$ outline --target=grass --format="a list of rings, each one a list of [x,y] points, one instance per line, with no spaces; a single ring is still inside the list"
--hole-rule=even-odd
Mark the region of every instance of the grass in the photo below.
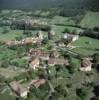
[[[14,70],[14,69],[10,67],[11,68],[0,68],[0,74],[5,77],[8,78],[12,78],[22,73],[23,71],[22,70],[24,69],[20,69],[20,68],[16,70]]]
[[[72,62],[76,64],[77,69],[79,70],[80,66],[80,60],[76,59],[77,58],[72,58]]]
[[[16,38],[17,37],[22,36],[22,30],[10,30],[8,33],[4,34],[2,33],[3,29],[4,28],[0,27],[0,40],[6,41],[7,40],[12,40]]]
[[[0,95],[0,100],[16,100],[16,98],[12,96],[3,94],[4,95]]]
[[[91,55],[97,52],[99,52],[98,48],[99,50],[99,40],[88,37],[84,37],[86,36],[82,37],[81,37],[76,41],[71,44],[74,46],[80,46],[76,48],[72,51],[74,51],[80,54],[87,55]],[[90,42],[90,43],[89,44],[89,42]]]
[[[71,32],[76,31],[79,35],[79,32],[84,31],[80,29],[75,27],[67,26],[54,25],[53,28],[53,29],[55,32],[56,33],[55,38],[57,39],[61,37],[62,35],[63,37],[64,32],[63,34],[64,30],[64,29],[68,28],[70,31]]]
[[[5,94],[0,94],[0,100],[16,100],[16,97],[11,95],[8,94],[10,93],[3,93]]]
[[[53,23],[56,24],[61,24],[70,25],[74,25],[75,24],[74,20],[73,20],[69,17],[56,16],[54,16],[51,22],[53,25]]]
[[[0,40],[5,41],[11,40],[15,40],[17,36],[18,37],[25,37],[27,36],[23,34],[23,30],[10,30],[9,28],[9,32],[5,34],[1,32],[4,30],[2,29],[4,28],[0,27]],[[33,30],[32,33],[33,36],[39,31]]]
[[[1,45],[3,46],[0,46],[0,61],[6,59],[14,59],[12,58],[16,57],[16,51],[15,51],[8,49],[5,45]]]
[[[7,46],[3,45],[1,45],[0,48],[0,65],[1,65],[2,61],[10,61],[11,59],[15,59],[17,57],[16,53],[17,52],[10,49],[8,49]],[[4,68],[1,66],[0,67],[0,74],[4,76],[9,78],[13,78],[15,76],[19,74],[24,70],[20,68],[16,70],[14,70],[15,66],[9,66],[11,67],[7,66],[6,67],[8,68]],[[20,71],[20,69],[21,69],[21,70]]]
[[[85,16],[80,23],[81,26],[85,27],[92,28],[96,26],[99,27],[99,20],[98,22],[99,18],[99,12],[88,12]]]

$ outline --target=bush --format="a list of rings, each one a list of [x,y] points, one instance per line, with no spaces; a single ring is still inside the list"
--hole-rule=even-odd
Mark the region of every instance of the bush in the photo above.
[[[7,60],[1,62],[1,67],[5,68],[9,67],[9,61]]]

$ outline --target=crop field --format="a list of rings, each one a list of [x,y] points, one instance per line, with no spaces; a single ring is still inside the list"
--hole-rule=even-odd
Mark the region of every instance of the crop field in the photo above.
[[[99,18],[99,12],[88,12],[85,16],[80,23],[81,26],[84,27],[92,28],[96,26],[99,27],[99,20],[98,22]]]
[[[87,55],[91,55],[95,53],[99,52],[99,40],[87,37],[80,37],[79,40],[78,40],[71,44],[74,46],[78,46],[74,49],[73,50],[73,51],[79,53],[80,54]]]

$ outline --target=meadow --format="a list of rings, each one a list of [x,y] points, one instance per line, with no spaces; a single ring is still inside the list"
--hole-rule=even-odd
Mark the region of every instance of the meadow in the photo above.
[[[89,37],[82,36],[84,37],[81,37],[76,41],[71,44],[74,46],[79,46],[77,48],[73,49],[73,51],[79,54],[86,55],[91,55],[98,52],[99,54],[99,40],[98,39],[94,39]]]
[[[81,26],[84,27],[92,28],[97,26],[98,28],[99,26],[99,12],[87,12],[87,13],[80,23]]]

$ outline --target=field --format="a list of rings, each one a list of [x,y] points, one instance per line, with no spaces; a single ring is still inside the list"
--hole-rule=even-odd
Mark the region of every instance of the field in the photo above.
[[[54,24],[52,23],[57,24],[61,24],[70,25],[74,25],[75,24],[74,20],[71,19],[71,17],[66,17],[58,16],[54,16],[52,19],[51,23]]]
[[[0,40],[5,40],[3,41],[8,40],[12,40],[16,38],[17,37],[22,36],[22,30],[9,30],[9,32],[5,34],[1,32],[4,30],[2,29],[4,28],[0,27]]]
[[[99,12],[88,12],[80,23],[81,26],[84,27],[92,28],[96,26],[99,27]]]
[[[7,78],[12,78],[16,76],[17,76],[23,72],[24,72],[24,69],[20,69],[20,68],[16,70],[15,70],[12,68],[5,68],[7,69],[3,68],[0,68],[0,75],[1,75]]]
[[[23,30],[10,30],[9,28],[9,32],[5,34],[3,33],[1,32],[3,32],[3,28],[1,26],[0,29],[0,40],[6,41],[9,40],[15,40],[17,36],[18,37],[27,37],[23,34]],[[32,31],[32,33],[34,36],[36,32],[37,34],[37,31]]]
[[[13,96],[11,96],[6,93],[7,94],[3,94],[1,95],[0,93],[0,100],[15,100],[17,99]]]
[[[99,40],[87,37],[80,37],[79,40],[78,40],[71,44],[74,46],[79,46],[77,48],[73,49],[74,52],[85,55],[91,55],[97,52],[99,52]]]

